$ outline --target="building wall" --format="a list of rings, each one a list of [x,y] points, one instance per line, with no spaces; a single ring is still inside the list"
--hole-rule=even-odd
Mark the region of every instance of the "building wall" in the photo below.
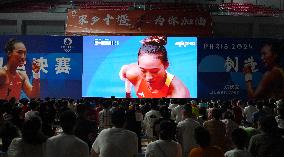
[[[229,16],[213,16],[213,23],[214,36],[219,37],[274,37],[278,38],[280,37],[284,37],[284,17],[263,17]],[[4,13],[0,14],[0,35],[65,35],[65,29],[66,13]]]

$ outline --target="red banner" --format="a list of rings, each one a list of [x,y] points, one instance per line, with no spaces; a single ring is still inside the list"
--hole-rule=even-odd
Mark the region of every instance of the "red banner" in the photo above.
[[[157,10],[135,10],[131,11],[125,10],[124,11],[118,10],[110,10],[88,9],[80,9],[76,10],[69,10],[68,13],[66,28],[66,35],[111,35],[118,34],[122,35],[133,34],[137,35],[139,34],[143,35],[152,34],[180,35],[201,36],[208,36],[212,35],[212,19],[209,12],[201,11],[198,10],[194,11],[193,10],[187,11]]]

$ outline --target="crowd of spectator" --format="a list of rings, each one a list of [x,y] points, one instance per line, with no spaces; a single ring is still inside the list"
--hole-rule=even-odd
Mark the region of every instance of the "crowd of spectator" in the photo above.
[[[2,152],[11,157],[89,157],[133,157],[137,156],[156,157],[280,157],[284,152],[284,100],[251,100],[247,101],[234,99],[229,101],[219,100],[173,99],[148,99],[84,98],[77,100],[67,98],[57,99],[53,98],[39,99],[22,99],[17,102],[13,97],[10,101],[0,100],[0,137],[2,141]],[[141,139],[145,139],[148,144],[142,143]]]

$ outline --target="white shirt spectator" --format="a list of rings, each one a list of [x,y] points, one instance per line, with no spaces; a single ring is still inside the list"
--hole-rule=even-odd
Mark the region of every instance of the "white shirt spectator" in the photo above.
[[[45,157],[45,151],[46,143],[34,145],[32,144],[28,144],[24,142],[22,138],[14,138],[10,145],[7,153],[9,157]]]
[[[284,119],[282,119],[278,116],[275,117],[275,118],[278,124],[278,127],[282,129],[284,129]]]
[[[26,112],[25,115],[25,119],[29,119],[31,117],[35,116],[39,116],[39,112],[37,111],[31,111],[33,110]]]
[[[186,118],[186,119],[178,123],[177,128],[177,132],[178,139],[182,146],[183,152],[183,157],[188,157],[190,151],[194,148],[199,146],[196,142],[194,136],[194,130],[199,126],[200,126],[199,122],[198,122],[192,118]]]
[[[183,120],[183,113],[182,115],[183,106],[182,105],[178,105],[178,106],[173,109],[172,108],[171,115],[172,119],[176,122],[174,123],[178,123]]]
[[[248,151],[244,150],[237,149],[233,149],[233,150],[228,151],[225,153],[225,157],[252,157],[252,156]]]
[[[253,123],[253,113],[257,112],[257,108],[251,105],[250,105],[246,107],[245,108],[243,113],[246,118],[246,121],[250,123]]]
[[[99,127],[100,131],[104,129],[110,128],[112,127],[111,118],[111,114],[110,109],[103,109],[103,110],[99,112]]]
[[[147,146],[145,154],[145,157],[182,157],[182,152],[181,145],[179,143],[172,141],[159,140],[152,142]]]
[[[68,135],[63,133],[52,137],[47,140],[46,149],[46,157],[89,157],[89,149],[87,143],[86,143],[78,138],[74,135]]]
[[[106,129],[102,130],[96,139],[92,146],[93,151],[95,151],[98,155],[99,153],[99,157],[132,157],[137,156],[138,152],[138,140],[137,136],[134,132],[121,128],[108,128],[110,129]]]
[[[145,114],[144,121],[143,121],[145,129],[145,133],[149,138],[153,138],[153,129],[155,121],[159,119],[161,116],[159,111],[155,110],[151,110]]]
[[[171,103],[168,108],[169,109],[171,110],[178,106],[178,104],[173,104]]]

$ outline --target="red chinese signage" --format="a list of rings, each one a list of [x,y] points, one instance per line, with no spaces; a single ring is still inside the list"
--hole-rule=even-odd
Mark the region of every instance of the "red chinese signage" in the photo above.
[[[145,35],[150,34],[156,34],[179,35],[204,36],[208,36],[212,35],[212,18],[208,12],[200,11],[189,11],[153,10],[143,11],[139,10],[127,11],[109,10],[87,9],[80,9],[76,10],[69,10],[68,13],[66,28],[66,35],[91,35],[124,34],[136,34],[134,35],[143,34]]]

